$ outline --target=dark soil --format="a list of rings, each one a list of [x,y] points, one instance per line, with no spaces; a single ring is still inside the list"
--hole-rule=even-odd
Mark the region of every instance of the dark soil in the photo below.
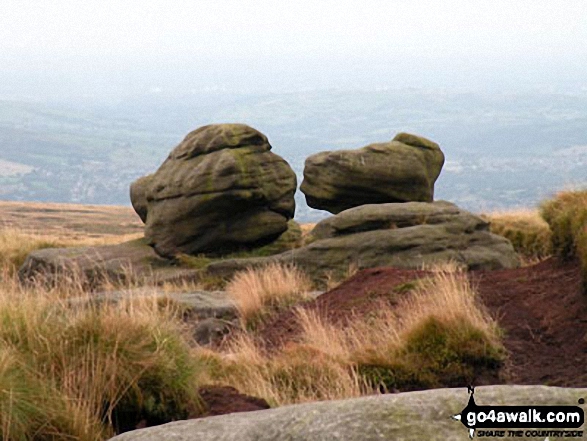
[[[539,264],[515,270],[506,270],[474,274],[473,280],[482,299],[505,332],[504,344],[510,355],[509,367],[511,378],[510,382],[517,384],[542,384],[565,387],[587,387],[587,297],[582,291],[580,268],[579,262],[568,262],[564,263],[554,259],[549,259]]]
[[[206,408],[205,413],[194,416],[193,418],[201,418],[211,416],[221,415],[238,412],[243,412],[261,410],[270,408],[269,404],[263,399],[250,396],[239,393],[237,389],[226,386],[210,386],[200,388],[199,392]]]
[[[505,333],[503,342],[510,355],[505,369],[508,383],[517,384],[543,384],[568,387],[587,387],[587,297],[582,292],[580,270],[578,262],[561,262],[555,259],[548,259],[536,265],[518,269],[481,272],[471,272],[470,277],[482,300]],[[426,276],[426,272],[388,268],[379,268],[362,271],[339,286],[302,307],[320,311],[322,315],[330,320],[343,324],[352,315],[365,316],[376,311],[382,301],[393,304],[410,290],[410,282]],[[286,311],[276,317],[259,332],[268,349],[272,351],[289,341],[295,341],[300,331],[293,311]]]
[[[202,405],[203,409],[194,410],[188,417],[188,419],[195,419],[232,413],[262,410],[270,408],[269,404],[263,399],[239,393],[237,389],[227,386],[202,386],[198,391],[202,400]],[[135,415],[128,414],[119,416],[116,420],[114,426],[116,434],[158,425],[166,423],[171,421],[151,421],[139,418]]]
[[[389,268],[378,268],[361,271],[332,290],[322,295],[315,300],[304,304],[301,308],[319,311],[320,315],[335,323],[344,324],[354,316],[366,316],[377,310],[382,301],[394,305],[403,296],[407,293],[415,280],[426,276],[427,272]],[[276,350],[285,343],[296,339],[301,330],[296,320],[295,310],[287,310],[270,320],[260,331],[260,337],[269,351]]]

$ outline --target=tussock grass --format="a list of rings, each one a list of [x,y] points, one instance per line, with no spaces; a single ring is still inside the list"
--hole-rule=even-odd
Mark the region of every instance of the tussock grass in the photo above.
[[[323,400],[333,400],[360,396],[366,393],[367,386],[354,368],[309,345],[294,344],[285,348],[278,354],[271,356],[264,353],[252,336],[245,334],[234,340],[225,355],[213,354],[209,362],[213,364],[214,380],[221,384],[232,384],[244,393],[264,398],[273,406]]]
[[[298,314],[303,330],[302,342],[336,359],[357,367],[359,372],[374,385],[382,386],[385,390],[436,387],[443,385],[464,385],[485,369],[493,370],[502,363],[505,353],[500,341],[499,331],[495,322],[479,302],[464,272],[437,269],[431,277],[421,279],[411,294],[395,308],[383,303],[378,309],[378,313],[369,320],[353,318],[345,328],[327,323],[315,313],[299,310]]]
[[[71,305],[57,288],[48,289],[44,286],[20,287],[16,281],[0,287],[0,427],[2,439],[36,440],[61,439],[100,440],[112,435],[114,431],[128,429],[142,419],[152,423],[161,423],[184,417],[198,409],[197,383],[202,368],[197,358],[192,357],[180,323],[171,308],[164,309],[154,298],[135,299],[115,305],[87,305],[83,307]]]
[[[517,253],[521,255],[522,260],[530,263],[542,260],[548,257],[552,254],[552,232],[547,222],[543,219],[538,210],[516,210],[512,211],[496,212],[484,215],[483,217],[490,222],[490,229],[492,233],[502,236],[509,239]]]
[[[325,274],[324,283],[324,289],[327,291],[333,290],[347,280],[354,276],[359,270],[358,264],[355,262],[351,262],[346,269],[338,272],[329,272]]]
[[[583,240],[586,233],[587,219],[587,190],[583,191],[572,191],[560,192],[552,200],[546,201],[541,205],[541,215],[551,227],[552,233],[552,240],[553,250],[559,255],[566,257],[572,257],[579,251],[577,247],[582,247]]]
[[[312,284],[309,278],[301,271],[294,266],[273,263],[259,268],[250,268],[236,274],[226,287],[226,289],[234,303],[239,313],[241,321],[244,326],[253,326],[275,310],[282,308],[307,299],[307,294],[312,288]]]
[[[581,263],[585,290],[587,293],[587,190],[580,191],[566,191],[558,193],[553,199],[545,202],[541,205],[541,214],[549,225],[552,231],[552,245],[554,253],[559,256],[566,259],[577,257]]]
[[[441,385],[462,385],[484,369],[497,369],[504,357],[497,327],[477,300],[466,274],[451,266],[432,268],[432,275],[415,283],[405,301],[395,308],[382,303],[376,314],[367,318],[351,317],[346,325],[331,324],[318,313],[299,308],[296,313],[303,330],[300,340],[270,354],[250,329],[273,312],[305,300],[312,286],[307,276],[295,267],[275,264],[238,273],[227,287],[239,311],[245,331],[220,351],[192,346],[174,303],[143,296],[114,304],[69,301],[89,296],[82,281],[65,276],[54,284],[21,285],[15,275],[15,270],[30,250],[51,246],[102,244],[110,238],[73,241],[4,229],[0,234],[0,370],[0,433],[3,439],[26,440],[102,440],[144,418],[152,425],[184,417],[199,410],[198,385],[208,383],[230,385],[245,393],[264,398],[273,406],[311,401],[350,398],[386,390],[434,387]],[[181,286],[164,286],[165,291],[190,290],[196,286],[187,283]],[[133,281],[127,281],[127,288],[134,288]],[[348,276],[357,271],[351,266]]]
[[[406,390],[445,386],[460,386],[468,384],[480,375],[497,373],[505,358],[505,351],[500,341],[500,333],[496,323],[479,302],[465,272],[450,265],[435,268],[432,275],[419,281],[406,299],[394,308],[383,302],[372,317],[351,317],[344,325],[331,323],[316,311],[297,307],[296,314],[303,331],[298,340],[288,344],[277,353],[267,354],[251,334],[244,334],[235,340],[227,353],[210,356],[217,376],[214,381],[232,384],[248,393],[262,397],[275,405],[330,399],[338,399],[399,389]]]

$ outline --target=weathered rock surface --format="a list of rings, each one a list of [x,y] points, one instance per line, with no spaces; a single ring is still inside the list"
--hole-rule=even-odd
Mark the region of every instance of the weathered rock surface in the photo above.
[[[464,265],[469,269],[490,270],[519,267],[519,259],[508,239],[489,233],[489,223],[449,202],[440,201],[432,203],[415,202],[365,205],[344,211],[317,224],[311,234],[314,240],[307,246],[264,259],[235,259],[214,263],[208,266],[207,272],[225,277],[246,266],[258,266],[274,261],[296,264],[318,280],[329,274],[338,276],[344,274],[352,264],[360,269],[386,266],[417,269],[427,265],[451,260]]]
[[[187,135],[152,176],[134,183],[131,189],[138,214],[146,213],[146,237],[160,255],[168,257],[182,253],[195,255],[201,253],[224,254],[245,248],[251,248],[269,243],[286,231],[288,219],[293,218],[295,208],[294,195],[296,188],[296,175],[284,159],[270,151],[271,147],[265,135],[248,126],[241,124],[221,124],[201,127]],[[142,190],[143,185],[147,208],[143,205]]]
[[[130,187],[130,195],[131,203],[135,211],[139,216],[144,223],[146,222],[148,210],[148,206],[146,196],[147,190],[151,182],[153,175],[149,174],[138,179],[133,182]]]
[[[221,342],[224,338],[236,329],[239,329],[238,321],[233,322],[228,320],[211,317],[203,320],[196,324],[193,333],[193,338],[199,345],[203,346]]]
[[[112,438],[117,441],[153,441],[157,440],[182,441],[274,441],[338,440],[353,441],[388,440],[468,441],[468,432],[463,424],[452,419],[452,415],[460,413],[468,403],[467,389],[441,389],[366,397],[337,401],[311,403],[245,413],[238,413],[195,420],[183,421],[126,433]],[[485,386],[476,388],[475,397],[477,405],[565,405],[576,406],[579,399],[585,397],[587,389],[538,386]],[[524,439],[545,441],[546,435],[524,437]],[[488,436],[483,439],[496,440],[504,438]],[[585,426],[576,430],[585,430]]]
[[[304,176],[301,188],[310,207],[329,211],[335,214],[347,209],[367,204],[416,201],[429,202],[433,200],[435,182],[441,171],[444,161],[444,155],[437,144],[424,138],[405,133],[399,133],[391,142],[371,144],[360,149],[352,150],[327,151],[312,155],[305,161]]]
[[[42,249],[31,252],[19,270],[20,280],[27,281],[35,280],[50,283],[64,277],[74,278],[89,288],[95,288],[105,281],[125,283],[131,280],[143,281],[147,283],[161,283],[167,281],[193,280],[197,277],[195,270],[176,267],[169,261],[158,256],[151,247],[147,245],[144,239],[139,239],[115,245],[88,247]]]
[[[117,304],[121,302],[127,302],[144,298],[154,298],[162,302],[164,301],[173,303],[183,314],[186,318],[198,320],[198,323],[203,322],[207,319],[212,318],[217,318],[227,321],[234,320],[237,316],[237,311],[233,303],[225,291],[203,291],[181,292],[169,292],[155,288],[151,287],[114,291],[95,292],[90,296],[86,296],[68,299],[69,304],[83,306],[89,304]]]

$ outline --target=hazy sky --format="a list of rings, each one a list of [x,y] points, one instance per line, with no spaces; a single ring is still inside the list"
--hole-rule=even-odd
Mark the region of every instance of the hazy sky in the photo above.
[[[157,0],[0,0],[0,96],[121,95],[137,93],[184,92],[212,89],[241,90],[282,90],[323,88],[420,87],[476,88],[493,87],[587,87],[587,2],[583,0],[412,0],[399,1],[299,0],[294,1],[262,0],[161,1]]]

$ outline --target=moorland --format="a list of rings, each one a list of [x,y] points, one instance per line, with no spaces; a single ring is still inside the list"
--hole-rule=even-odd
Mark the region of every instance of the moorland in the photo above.
[[[340,280],[331,280],[316,299],[311,279],[297,267],[276,265],[240,272],[217,288],[229,293],[237,314],[221,319],[230,324],[204,343],[198,342],[195,330],[203,319],[187,314],[179,303],[147,295],[126,298],[115,304],[89,301],[104,291],[146,289],[136,280],[123,286],[107,284],[91,291],[69,274],[56,284],[22,283],[17,271],[27,253],[37,248],[123,243],[140,233],[141,223],[130,208],[51,204],[35,205],[7,203],[0,204],[2,284],[0,290],[0,427],[4,439],[105,439],[119,432],[181,419],[309,402],[469,384],[544,384],[568,387],[586,387],[587,304],[585,294],[587,195],[583,192],[565,192],[534,210],[485,214],[494,232],[510,239],[522,262],[522,268],[467,272],[453,264],[410,270],[380,268],[360,271],[353,268]],[[195,280],[148,287],[152,292],[181,293],[200,291],[204,288]],[[84,307],[70,299],[88,298]]]

